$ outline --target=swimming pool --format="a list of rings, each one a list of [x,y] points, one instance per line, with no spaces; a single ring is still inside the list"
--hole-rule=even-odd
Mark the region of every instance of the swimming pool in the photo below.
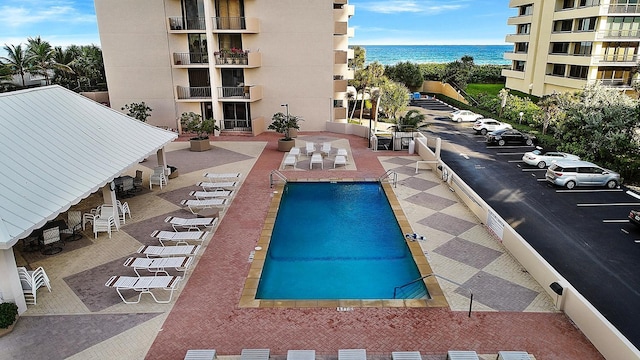
[[[382,186],[377,182],[290,182],[285,185],[267,251],[255,299],[393,299],[395,287],[403,285],[421,277],[420,273]],[[427,297],[428,293],[423,282],[418,282],[423,291],[405,295],[412,297]]]

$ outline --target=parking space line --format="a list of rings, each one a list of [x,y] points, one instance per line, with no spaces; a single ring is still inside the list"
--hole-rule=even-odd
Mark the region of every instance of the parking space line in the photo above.
[[[524,163],[524,161],[522,160],[508,160],[509,163]]]
[[[631,196],[636,198],[640,199],[640,195],[632,191],[627,191],[626,193]]]
[[[566,189],[562,190],[556,190],[556,192],[561,193],[583,193],[602,192],[617,192],[624,191],[621,189],[576,189],[568,190],[570,189]]]
[[[602,223],[628,223],[628,220],[626,219],[603,219]]]
[[[530,168],[524,168],[520,170],[523,172],[527,172],[542,171],[546,171],[546,169]]]
[[[578,207],[590,207],[619,206],[636,206],[640,205],[640,203],[604,203],[600,204],[596,203],[585,203],[583,204],[577,204]]]
[[[505,153],[499,152],[495,154],[499,156],[514,155],[521,155],[525,154],[520,152],[518,153]],[[520,161],[522,161],[521,159]]]
[[[540,182],[546,182],[546,179],[544,178],[537,178],[537,181]],[[535,177],[535,174],[531,174],[531,175]]]

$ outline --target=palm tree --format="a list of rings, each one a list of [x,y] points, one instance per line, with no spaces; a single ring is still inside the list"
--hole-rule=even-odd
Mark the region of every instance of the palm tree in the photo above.
[[[364,95],[367,91],[367,88],[374,86],[378,86],[382,80],[384,73],[384,66],[377,61],[370,64],[363,70],[362,83],[362,95],[360,117],[360,123],[362,123],[363,112],[364,106]]]
[[[0,62],[9,67],[13,75],[20,74],[23,88],[25,85],[25,81],[24,76],[27,71],[29,64],[27,57],[21,46],[22,45],[13,46],[15,45],[6,45],[5,43],[4,49],[7,53],[7,57],[0,57]]]
[[[28,62],[31,64],[29,71],[35,74],[43,75],[45,78],[45,85],[50,85],[50,80],[49,75],[51,70],[58,69],[64,71],[72,71],[70,67],[66,65],[60,64],[55,61],[55,50],[48,42],[44,41],[39,37],[33,38],[28,38],[27,57]]]
[[[405,115],[400,117],[393,122],[396,124],[391,127],[396,131],[405,132],[412,132],[423,129],[429,126],[429,123],[424,123],[426,116],[418,110],[413,109],[408,111]]]

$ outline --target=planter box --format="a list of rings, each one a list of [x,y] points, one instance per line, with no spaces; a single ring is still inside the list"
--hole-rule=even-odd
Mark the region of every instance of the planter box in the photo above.
[[[209,139],[204,139],[200,140],[190,140],[190,150],[199,152],[204,151],[210,150],[210,144]]]
[[[291,150],[295,145],[295,141],[294,139],[288,140],[287,140],[282,139],[278,140],[278,150],[283,152],[287,152]]]
[[[12,332],[17,322],[19,317],[17,316],[16,315],[16,319],[13,324],[11,324],[8,328],[4,329],[0,329],[0,338]]]

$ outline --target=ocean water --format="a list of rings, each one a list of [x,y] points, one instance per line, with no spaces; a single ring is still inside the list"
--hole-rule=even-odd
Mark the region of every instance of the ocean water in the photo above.
[[[460,59],[466,55],[472,56],[475,64],[480,65],[486,64],[503,65],[508,65],[510,62],[502,57],[505,52],[514,50],[512,45],[359,45],[366,50],[366,62],[367,64],[377,61],[384,65],[393,65],[400,62],[425,63],[448,63]]]

